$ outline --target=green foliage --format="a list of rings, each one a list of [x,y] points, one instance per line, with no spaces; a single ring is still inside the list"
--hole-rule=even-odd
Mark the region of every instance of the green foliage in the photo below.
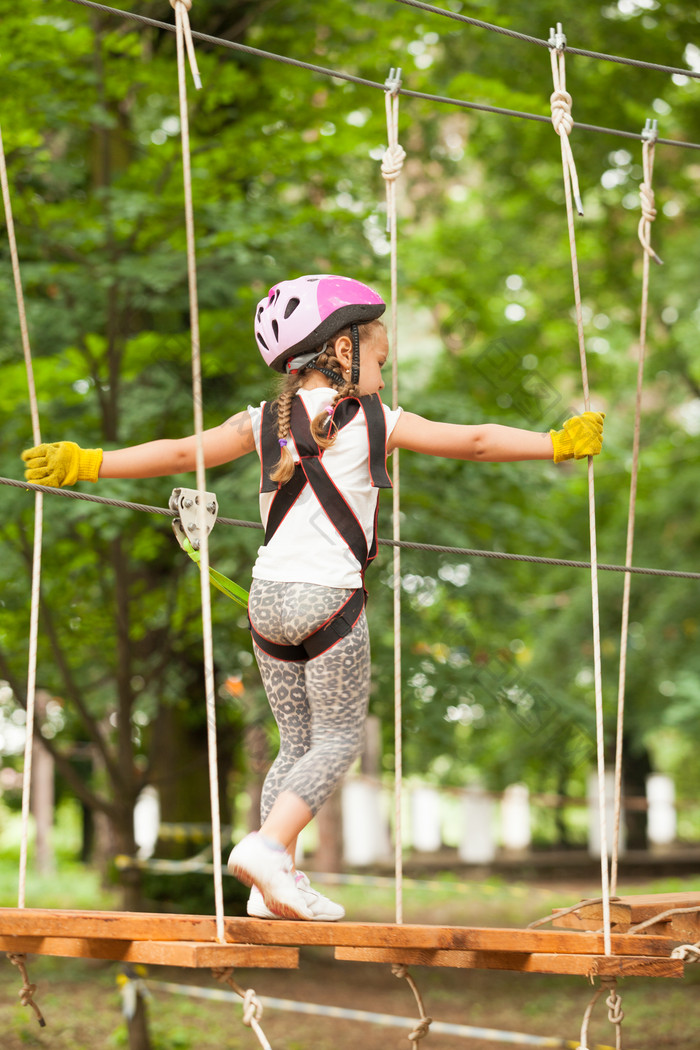
[[[191,429],[190,356],[174,38],[71,5],[29,0],[0,24],[0,56],[12,103],[0,107],[28,309],[44,437],[112,447],[185,434]],[[401,402],[424,415],[459,422],[493,421],[545,431],[582,406],[559,146],[551,127],[403,98],[400,137],[410,155],[399,185],[401,313],[427,315],[432,342],[408,331],[406,348],[421,367],[403,372]],[[198,42],[204,90],[190,93],[205,419],[209,427],[271,393],[251,337],[252,306],[275,279],[299,272],[348,272],[389,288],[379,157],[386,139],[383,98],[371,89]],[[521,777],[539,789],[580,792],[590,755],[592,720],[590,593],[583,571],[407,551],[402,556],[406,771],[457,784],[479,779],[496,788]],[[165,708],[199,741],[204,729],[197,571],[178,552],[163,520],[61,499],[48,499],[39,682],[63,701],[64,721],[55,747],[98,733],[125,780],[90,786],[102,803],[133,799],[155,766]],[[379,82],[398,64],[410,88],[547,115],[551,78],[546,51],[392,3],[329,4],[198,0],[194,28]],[[699,169],[692,152],[658,146],[654,180],[659,218],[651,234],[665,265],[652,273],[635,563],[688,569],[697,567],[697,416],[700,370],[696,357]],[[635,392],[641,262],[637,238],[640,144],[575,129],[572,136],[585,210],[576,232],[594,405],[607,411],[605,451],[596,466],[600,560],[623,562]],[[403,535],[409,540],[588,560],[585,465],[488,465],[428,460],[402,455]],[[683,793],[700,787],[685,745],[700,712],[694,582],[633,577],[627,721],[631,755],[650,749],[655,765],[676,772]],[[700,139],[697,81],[569,56],[566,74],[578,121],[639,132],[647,116],[658,115],[664,138]],[[582,5],[566,14],[569,44],[681,66],[697,28],[695,13],[676,4],[659,15],[645,5]],[[0,675],[23,689],[33,507],[25,492],[7,489],[2,520]],[[246,766],[239,744],[244,722],[259,719],[261,700],[243,617],[214,595],[217,684],[240,673],[245,696],[219,704],[225,776]],[[1,474],[18,477],[18,451],[32,442],[7,249],[0,244],[0,362]],[[383,553],[373,572],[374,707],[386,724],[386,768],[391,768],[391,560]],[[249,520],[257,515],[257,466],[252,460],[210,471],[223,515]],[[606,710],[615,705],[622,577],[600,574]],[[467,13],[545,37],[559,14],[552,4],[455,5]],[[246,587],[260,534],[220,527],[212,537],[212,562]],[[157,479],[104,485],[103,493],[163,506],[175,481]],[[130,753],[118,732],[119,716],[133,727]],[[154,15],[153,4],[132,0],[130,9]]]

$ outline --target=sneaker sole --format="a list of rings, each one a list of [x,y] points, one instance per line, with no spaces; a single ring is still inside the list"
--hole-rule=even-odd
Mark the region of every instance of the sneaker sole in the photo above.
[[[265,905],[269,910],[274,912],[274,917],[278,918],[308,921],[310,917],[293,908],[291,905],[287,905],[263,893],[263,898]],[[237,880],[250,887],[254,884],[256,878],[245,869],[235,864],[230,864],[227,866],[230,874],[234,876]],[[274,908],[270,906],[274,904]]]

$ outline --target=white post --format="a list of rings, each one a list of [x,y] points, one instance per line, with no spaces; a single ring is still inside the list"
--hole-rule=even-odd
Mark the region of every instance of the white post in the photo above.
[[[591,856],[600,857],[601,853],[600,819],[599,808],[599,787],[598,774],[596,770],[590,770],[587,779],[588,829],[588,848]],[[606,806],[605,811],[607,846],[608,853],[612,853],[614,830],[614,812],[615,776],[613,770],[605,773],[605,788]],[[622,810],[618,843],[618,854],[624,853],[625,835],[624,810]]]
[[[493,861],[496,853],[496,842],[494,830],[494,801],[481,787],[471,787],[464,790],[462,797],[462,832],[458,848],[459,859],[468,864],[487,864]]]
[[[362,777],[348,777],[344,783],[341,796],[343,835],[343,859],[351,866],[366,866],[386,857],[386,835],[384,809],[380,784]]]
[[[425,785],[416,785],[411,791],[411,819],[412,843],[415,850],[422,852],[437,852],[440,848],[442,843],[441,832],[441,814],[440,795],[435,788]]]
[[[501,839],[504,850],[511,853],[524,851],[528,849],[531,843],[531,818],[530,813],[529,790],[525,784],[512,784],[507,787],[503,794],[501,804]]]
[[[153,855],[158,838],[160,821],[160,812],[159,795],[157,789],[152,786],[146,786],[142,790],[134,806],[134,837],[138,850],[137,855],[139,859],[148,859]]]
[[[647,777],[646,784],[646,793],[648,805],[647,822],[647,835],[650,847],[654,849],[665,848],[673,844],[676,838],[677,824],[674,781],[669,777],[662,774],[652,774]]]

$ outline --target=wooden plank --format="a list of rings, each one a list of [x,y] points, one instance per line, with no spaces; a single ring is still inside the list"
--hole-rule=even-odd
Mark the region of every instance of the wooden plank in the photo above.
[[[684,977],[684,966],[681,960],[641,957],[621,956],[537,954],[508,952],[408,949],[391,949],[336,947],[335,956],[338,960],[383,963],[403,963],[407,965],[477,969],[494,969],[520,972],[598,976]]]
[[[113,939],[26,936],[12,937],[0,935],[0,951],[24,953],[51,956],[96,959],[196,968],[232,966],[244,968],[267,968],[296,969],[299,964],[299,953],[297,948],[246,945],[208,944],[193,942],[124,941]]]
[[[226,928],[227,939],[239,938],[247,943],[307,944],[339,946],[499,951],[603,955],[605,950],[603,936],[588,932],[577,933],[552,930],[535,930],[355,923],[290,922],[282,920],[241,919],[227,919]],[[636,955],[668,957],[676,942],[663,938],[645,938],[642,942],[639,937],[618,935],[612,938],[612,950],[617,955]]]
[[[681,941],[697,941],[700,937],[700,893],[676,892],[678,893],[634,895],[613,899],[610,909],[611,927],[615,932],[626,933],[630,928],[674,908],[693,908],[697,910],[685,914],[670,916],[640,931],[640,935],[659,935]],[[561,928],[587,930],[597,930],[603,925],[603,904],[582,902],[577,912],[557,918],[555,909],[554,926]]]
[[[301,946],[306,945],[501,951],[536,953],[604,955],[603,935],[591,932],[484,928],[344,922],[340,923],[229,918],[224,921],[227,943],[236,944]],[[113,939],[125,941],[190,941],[216,943],[216,928],[214,917],[139,913],[58,911],[34,909],[0,909],[0,935]],[[638,955],[668,957],[676,942],[669,938],[613,935],[612,950],[615,955]]]

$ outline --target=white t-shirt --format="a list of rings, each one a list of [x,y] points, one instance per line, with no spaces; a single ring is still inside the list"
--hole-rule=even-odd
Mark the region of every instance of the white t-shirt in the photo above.
[[[357,588],[362,586],[361,567],[328,518],[308,483],[268,544],[260,547],[252,573],[253,578],[283,582],[302,582],[341,588]],[[360,410],[350,422],[340,430],[333,445],[323,453],[322,462],[331,479],[341,492],[363,528],[369,548],[374,538],[374,521],[379,491],[371,486],[369,470],[369,450],[364,412]],[[298,391],[311,420],[333,402],[336,393],[330,386]],[[263,402],[259,407],[248,406],[258,453]],[[387,437],[391,434],[401,414],[401,408],[394,411],[383,405]],[[261,492],[260,511],[262,523],[266,526],[270,508],[275,492]],[[288,446],[295,462],[299,462],[298,452],[290,434]]]

